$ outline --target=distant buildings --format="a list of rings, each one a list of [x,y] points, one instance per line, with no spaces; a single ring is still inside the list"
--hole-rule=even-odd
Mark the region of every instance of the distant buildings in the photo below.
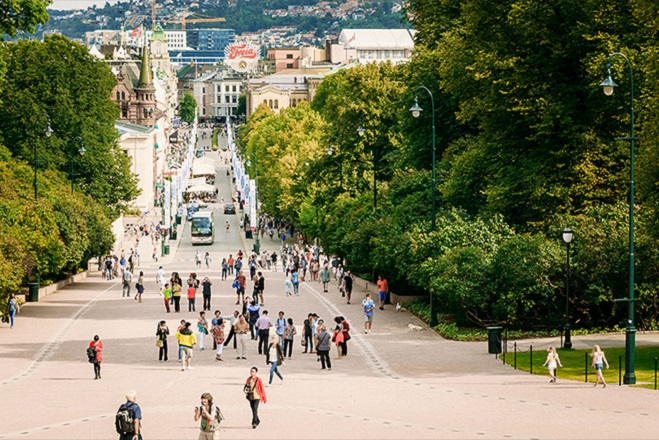
[[[333,62],[343,63],[356,62],[363,64],[374,62],[384,62],[389,61],[395,64],[409,60],[413,51],[415,30],[401,29],[343,29],[337,40],[330,40],[325,44],[329,59]]]

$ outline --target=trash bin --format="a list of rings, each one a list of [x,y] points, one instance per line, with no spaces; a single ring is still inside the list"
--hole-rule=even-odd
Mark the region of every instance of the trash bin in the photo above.
[[[166,244],[164,246],[164,255],[169,255],[170,251],[170,245]]]
[[[29,288],[29,293],[26,299],[29,302],[38,302],[39,300],[39,283],[34,282],[36,283],[30,283],[28,284]]]
[[[182,221],[182,215],[178,214],[177,213],[176,219],[176,223],[177,225],[181,225]]]
[[[502,343],[501,338],[502,328],[503,327],[499,326],[486,327],[488,334],[488,354],[498,354],[502,353]]]

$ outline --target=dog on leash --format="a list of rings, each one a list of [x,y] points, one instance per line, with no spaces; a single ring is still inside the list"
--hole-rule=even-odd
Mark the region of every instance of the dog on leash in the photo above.
[[[423,330],[423,327],[413,324],[409,323],[411,324],[408,324],[408,330],[411,332],[419,332]]]

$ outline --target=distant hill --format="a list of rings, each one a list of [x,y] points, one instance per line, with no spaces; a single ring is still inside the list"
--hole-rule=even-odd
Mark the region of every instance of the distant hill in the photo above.
[[[347,1],[285,0],[204,0],[196,1],[169,0],[157,2],[157,20],[163,24],[165,29],[180,29],[180,25],[171,23],[172,19],[183,11],[210,17],[225,17],[226,23],[212,23],[188,24],[188,28],[232,28],[238,34],[283,26],[293,27],[297,33],[314,33],[318,40],[329,33],[337,33],[343,28],[393,28],[410,27],[405,22],[400,3],[388,1],[359,2],[355,0]],[[113,5],[106,3],[104,7],[91,7],[84,11],[63,11],[49,10],[52,19],[39,29],[39,33],[57,31],[73,39],[83,39],[85,32],[100,29],[119,29],[123,24],[127,29],[137,27],[141,21],[150,28],[151,18],[151,1],[131,1],[117,3]]]

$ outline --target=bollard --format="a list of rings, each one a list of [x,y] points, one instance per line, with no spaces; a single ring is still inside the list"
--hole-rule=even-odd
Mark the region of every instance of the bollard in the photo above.
[[[503,350],[502,358],[503,362],[502,362],[504,366],[506,363],[506,359],[507,345],[505,350]]]
[[[619,355],[619,373],[618,377],[619,381],[619,386],[621,386],[622,382],[622,357],[623,356]]]
[[[531,344],[529,348],[530,356],[530,374],[533,374],[533,348]]]
[[[517,352],[517,344],[518,343],[514,342],[514,370],[516,370]]]
[[[654,388],[656,391],[657,387],[657,357],[655,357],[654,360]]]
[[[586,352],[584,353],[585,367],[584,369],[585,373],[585,383],[589,382],[588,381],[588,353]]]

